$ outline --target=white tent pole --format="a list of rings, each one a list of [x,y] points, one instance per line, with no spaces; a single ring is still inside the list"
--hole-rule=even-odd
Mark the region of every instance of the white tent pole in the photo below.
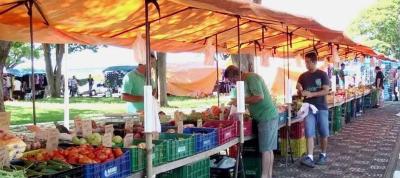
[[[70,123],[69,116],[69,95],[68,78],[69,80],[68,71],[68,65],[69,55],[68,48],[68,44],[65,44],[65,48],[64,57],[63,61],[64,61],[63,67],[64,67],[63,73],[64,77],[64,125],[68,130],[69,128]]]

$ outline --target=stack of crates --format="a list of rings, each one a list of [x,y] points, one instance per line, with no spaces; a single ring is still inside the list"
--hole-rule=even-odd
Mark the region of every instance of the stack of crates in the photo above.
[[[339,106],[337,106],[333,108],[333,133],[336,133],[340,131],[342,127],[342,108]]]
[[[292,124],[289,135],[290,140],[291,152],[292,156],[295,157],[301,157],[305,152],[306,154],[306,141],[304,131],[304,122],[297,122],[299,123]],[[287,136],[287,128],[285,127],[280,130],[279,134],[280,134],[279,142],[279,146],[282,157],[283,156],[290,154],[288,149],[287,148],[288,143]]]
[[[243,159],[244,169],[245,176],[243,177],[250,178],[259,178],[261,177],[262,169],[262,163],[260,155],[259,157],[251,156],[252,157],[247,156],[246,158],[246,155]]]

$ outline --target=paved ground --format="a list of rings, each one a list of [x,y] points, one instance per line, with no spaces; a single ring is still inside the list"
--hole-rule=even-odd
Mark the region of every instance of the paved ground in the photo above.
[[[300,165],[298,161],[286,167],[280,163],[283,161],[278,159],[274,169],[274,176],[279,177],[315,177],[328,178],[343,177],[354,178],[358,177],[362,178],[371,177],[391,177],[391,175],[396,168],[396,163],[399,158],[398,149],[395,142],[399,139],[400,125],[400,117],[395,115],[400,112],[400,103],[391,103],[387,104],[384,108],[376,109],[368,109],[364,114],[345,126],[342,131],[330,138],[329,143],[328,154],[329,160],[327,166],[318,166],[312,169]],[[319,150],[317,150],[314,157],[318,157]]]

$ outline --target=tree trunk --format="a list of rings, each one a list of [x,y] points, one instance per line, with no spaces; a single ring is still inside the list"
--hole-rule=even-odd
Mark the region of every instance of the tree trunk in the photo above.
[[[51,45],[49,44],[42,44],[44,52],[44,56],[46,67],[46,76],[51,97],[56,98],[61,96],[61,67],[63,56],[65,51],[64,48],[64,44],[56,44],[56,63],[53,70],[53,67],[51,57]]]
[[[62,62],[65,51],[65,44],[57,44],[56,47],[56,64],[54,69],[55,83],[54,87],[55,89],[55,96],[53,97],[60,97],[61,95],[62,76]]]
[[[159,81],[159,90],[160,96],[159,94],[160,101],[160,105],[163,107],[168,106],[167,97],[167,91],[166,72],[166,53],[157,53],[157,65]]]
[[[240,62],[241,66],[241,70],[245,72],[254,72],[254,57],[252,55],[246,54],[241,54],[241,58]],[[239,66],[239,55],[231,55],[232,61],[234,65]]]
[[[3,93],[3,69],[5,65],[9,52],[9,51],[11,47],[11,43],[13,42],[4,41],[0,41],[0,77],[1,75],[0,82],[0,112],[5,112],[4,98]]]
[[[242,71],[247,72],[254,72],[254,55],[242,54],[240,64],[241,62],[241,67]],[[239,67],[239,56],[237,55],[231,55],[232,60],[233,64]],[[261,4],[262,0],[253,0],[254,3]]]

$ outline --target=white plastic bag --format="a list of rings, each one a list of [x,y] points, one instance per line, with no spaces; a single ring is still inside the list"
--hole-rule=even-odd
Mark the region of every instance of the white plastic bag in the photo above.
[[[262,50],[261,52],[260,61],[262,62],[260,62],[262,66],[266,67],[269,66],[269,63],[271,51],[269,50]]]
[[[215,46],[212,45],[212,41],[210,40],[208,40],[206,45],[204,49],[205,58],[204,59],[204,64],[207,65],[214,65],[214,56],[216,52]]]
[[[133,56],[135,61],[140,64],[146,64],[146,49],[145,40],[143,38],[141,33],[139,33],[136,38],[135,42],[132,44]]]

